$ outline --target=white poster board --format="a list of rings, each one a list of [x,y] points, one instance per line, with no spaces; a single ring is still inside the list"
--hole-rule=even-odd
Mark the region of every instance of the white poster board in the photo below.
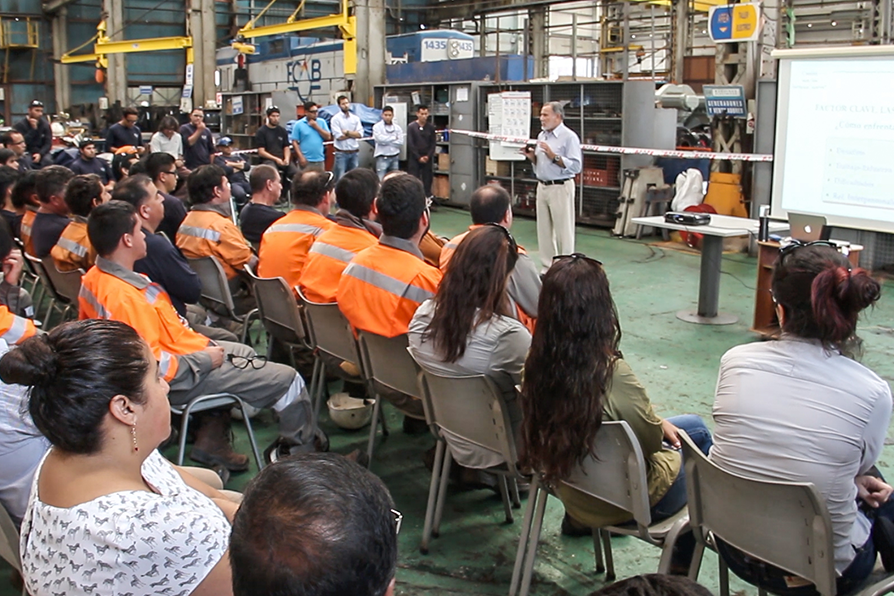
[[[531,112],[531,92],[503,92],[488,95],[488,134],[530,138]],[[496,161],[521,161],[526,159],[521,151],[524,147],[524,143],[512,143],[501,141],[489,141],[489,158]]]

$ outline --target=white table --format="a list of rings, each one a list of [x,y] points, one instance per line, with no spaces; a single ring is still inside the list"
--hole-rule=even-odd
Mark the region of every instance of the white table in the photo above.
[[[701,324],[723,325],[735,323],[738,319],[735,315],[718,312],[723,244],[723,238],[747,235],[758,235],[759,220],[711,214],[711,222],[707,225],[690,226],[666,222],[663,216],[641,217],[631,219],[632,223],[645,226],[703,234],[702,241],[698,307],[697,311],[687,310],[677,312],[675,316],[684,321]],[[770,221],[769,226],[770,233],[782,232],[789,229],[788,222],[780,223]]]

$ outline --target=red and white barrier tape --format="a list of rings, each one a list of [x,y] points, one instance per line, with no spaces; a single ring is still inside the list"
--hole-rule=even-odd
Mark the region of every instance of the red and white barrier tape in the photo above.
[[[702,159],[759,162],[773,162],[773,155],[765,154],[723,153],[703,151],[689,151],[637,148],[598,145],[582,144],[580,149],[588,151],[603,153],[633,155],[644,155],[656,157],[666,157],[688,159]],[[537,140],[520,137],[516,137],[456,129],[450,129],[449,134],[460,134],[476,138],[522,144],[535,144]]]

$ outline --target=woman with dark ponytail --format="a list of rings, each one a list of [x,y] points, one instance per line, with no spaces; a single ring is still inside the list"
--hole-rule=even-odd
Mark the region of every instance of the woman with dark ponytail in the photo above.
[[[874,466],[885,440],[892,409],[892,396],[887,382],[853,359],[860,351],[855,327],[860,313],[880,298],[880,284],[860,268],[852,268],[847,259],[828,243],[796,244],[781,249],[773,274],[772,290],[782,334],[778,341],[747,344],[730,349],[722,358],[714,405],[715,441],[710,458],[724,469],[750,478],[813,483],[824,498],[832,520],[835,568],[838,573],[838,593],[848,593],[870,574],[879,551],[887,568],[892,568],[893,507],[887,500],[893,489],[882,480]],[[785,578],[788,573],[756,561],[725,544],[718,545],[734,573],[776,594],[814,594],[813,586],[790,588]]]
[[[48,334],[30,338],[0,358],[0,377],[6,383],[30,387],[29,408],[34,423],[52,445],[37,468],[21,530],[21,555],[27,591],[34,596],[65,593],[124,594],[232,594],[227,553],[231,517],[236,507],[219,493],[166,461],[155,448],[170,434],[170,408],[167,398],[168,388],[147,345],[129,325],[107,320],[88,320],[59,326]]]

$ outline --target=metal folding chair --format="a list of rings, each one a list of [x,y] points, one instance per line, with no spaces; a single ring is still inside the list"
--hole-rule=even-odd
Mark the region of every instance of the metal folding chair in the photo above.
[[[216,258],[210,256],[196,259],[192,258],[187,258],[188,263],[200,278],[202,288],[200,300],[203,306],[216,313],[235,321],[241,325],[240,342],[245,343],[251,323],[253,317],[257,316],[258,308],[252,309],[244,315],[238,315],[235,310],[235,303],[223,268]]]
[[[610,533],[630,535],[663,548],[657,573],[668,573],[672,550],[678,536],[688,525],[688,515],[685,507],[669,518],[653,524],[651,519],[645,461],[638,441],[627,423],[623,421],[604,422],[595,437],[593,450],[597,455],[587,457],[563,483],[580,492],[630,513],[636,525],[610,526],[592,529],[597,572],[606,571],[606,580],[613,580],[615,576],[610,538]],[[535,477],[526,509],[521,536],[509,591],[510,596],[528,595],[546,505],[550,492],[539,477]],[[605,566],[602,557],[603,546],[605,550]]]

